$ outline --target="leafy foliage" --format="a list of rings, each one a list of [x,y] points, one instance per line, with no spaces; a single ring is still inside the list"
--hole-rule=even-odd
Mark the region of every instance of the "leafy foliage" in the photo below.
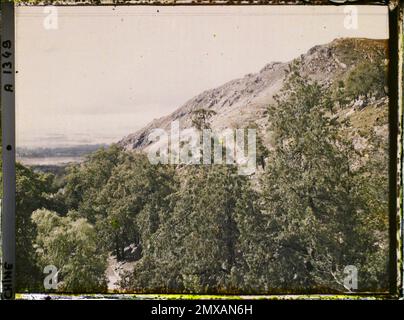
[[[215,111],[210,109],[200,108],[201,109],[194,110],[192,114],[192,123],[195,128],[199,130],[208,129],[210,128],[210,118],[217,113]]]
[[[35,211],[32,215],[32,219],[37,228],[38,232],[35,242],[36,253],[39,255],[39,263],[44,266],[49,265],[55,265],[58,269],[58,289],[65,292],[101,292],[106,290],[106,278],[104,274],[106,267],[106,257],[105,253],[101,252],[98,246],[98,237],[93,226],[88,223],[84,218],[73,219],[69,214],[65,217],[60,217],[57,213],[41,209]]]
[[[362,97],[364,101],[362,108],[368,104],[370,97],[379,98],[385,96],[387,88],[387,78],[384,60],[379,59],[374,63],[370,63],[366,61],[360,63],[348,73],[346,79],[340,80],[336,91],[335,98],[342,105],[346,105],[352,101],[358,100]]]
[[[33,247],[33,240],[36,234],[36,228],[31,219],[32,212],[38,209],[51,204],[51,200],[49,196],[53,192],[52,185],[52,176],[48,174],[44,174],[36,173],[29,169],[17,163],[16,168],[16,261],[17,287],[22,289],[35,290],[40,284],[41,273],[42,271],[36,263],[35,251]]]
[[[144,256],[136,267],[134,272],[124,284],[128,288],[150,291],[157,288],[169,292],[181,291],[188,292],[216,292],[232,290],[231,276],[232,271],[237,267],[238,260],[237,243],[239,234],[235,220],[237,212],[243,204],[238,197],[248,190],[248,179],[237,175],[236,169],[223,166],[212,167],[198,168],[189,167],[183,172],[184,178],[179,191],[174,195],[175,201],[172,212],[166,215],[161,227],[150,239],[147,245]]]
[[[374,176],[377,172],[375,166],[371,172],[369,165],[358,170],[353,169],[360,160],[350,140],[344,138],[341,132],[341,125],[336,119],[325,115],[327,99],[319,85],[302,76],[296,71],[292,71],[285,86],[282,97],[277,97],[276,106],[270,108],[271,130],[277,138],[273,153],[271,152],[266,173],[263,178],[263,194],[269,227],[266,231],[271,237],[270,251],[274,258],[268,273],[272,280],[272,284],[281,288],[301,289],[317,287],[344,291],[344,267],[350,265],[362,265],[364,259],[372,254],[379,255],[387,262],[387,251],[361,245],[363,232],[367,233],[369,225],[362,220],[363,208],[369,204],[364,198],[365,186],[358,182],[366,175]],[[372,185],[366,184],[366,188],[371,188],[378,200],[378,208],[367,208],[366,213],[376,212],[380,219],[387,220],[387,174],[378,176],[378,183]],[[379,159],[378,165],[386,167],[387,160]],[[365,286],[370,283],[363,277],[361,283]],[[378,239],[385,243],[387,237]],[[386,278],[386,269],[381,280]]]

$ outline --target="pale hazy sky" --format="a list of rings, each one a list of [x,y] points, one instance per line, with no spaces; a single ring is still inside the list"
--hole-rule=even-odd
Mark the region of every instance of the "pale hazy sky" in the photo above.
[[[17,7],[16,37],[17,41],[16,70],[17,146],[50,146],[71,144],[118,141],[124,136],[135,131],[153,119],[169,113],[200,92],[220,85],[227,81],[258,71],[271,61],[288,61],[300,55],[315,45],[327,43],[338,37],[363,37],[379,39],[388,39],[388,20],[386,7],[377,6],[371,7],[358,6],[358,29],[346,29],[344,25],[345,15],[343,6],[312,7],[308,6],[282,7],[273,6],[229,7],[196,6],[160,7],[148,6],[109,7],[58,7],[58,29],[44,29],[44,19],[48,16],[43,7]]]

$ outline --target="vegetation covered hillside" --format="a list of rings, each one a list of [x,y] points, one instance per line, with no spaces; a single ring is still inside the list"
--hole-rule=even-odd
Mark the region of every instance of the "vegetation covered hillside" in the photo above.
[[[20,290],[43,290],[43,267],[52,264],[59,269],[58,291],[79,292],[106,291],[108,286],[107,268],[110,258],[130,264],[130,269],[119,273],[118,289],[126,292],[229,293],[251,294],[285,292],[345,292],[350,290],[345,281],[347,265],[358,269],[358,291],[387,291],[388,241],[388,102],[386,92],[386,54],[384,41],[360,39],[338,39],[327,45],[318,46],[291,62],[270,64],[257,75],[250,75],[195,97],[171,115],[156,121],[140,131],[107,148],[102,148],[91,154],[83,163],[70,166],[62,178],[34,171],[21,165],[17,167],[18,283]],[[234,165],[153,165],[147,158],[147,134],[153,127],[166,128],[176,118],[186,127],[192,125],[198,128],[258,127],[259,170],[252,176],[239,175]],[[209,117],[198,117],[204,111]]]

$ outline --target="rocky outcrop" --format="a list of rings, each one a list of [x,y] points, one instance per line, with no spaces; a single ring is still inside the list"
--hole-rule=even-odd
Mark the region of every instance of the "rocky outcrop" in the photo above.
[[[266,123],[265,112],[267,108],[274,100],[274,96],[280,92],[287,72],[292,62],[272,62],[263,67],[258,73],[246,75],[242,78],[233,80],[214,89],[205,91],[191,99],[171,114],[155,120],[140,130],[122,139],[119,144],[128,150],[141,150],[146,148],[152,143],[147,139],[151,130],[157,128],[169,130],[172,121],[179,120],[181,128],[191,127],[191,116],[193,111],[201,108],[213,110],[215,114],[211,119],[211,125],[213,129],[235,128],[244,126],[252,121],[256,123],[260,128],[264,129]],[[386,54],[387,42],[383,40],[375,40],[355,38],[335,39],[329,44],[315,46],[307,52],[294,60],[299,62],[300,72],[316,80],[323,85],[328,86],[348,72],[359,62],[368,59],[370,63],[374,54]]]

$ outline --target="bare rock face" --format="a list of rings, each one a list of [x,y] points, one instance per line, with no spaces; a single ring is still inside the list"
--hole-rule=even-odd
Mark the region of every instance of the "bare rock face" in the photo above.
[[[191,99],[172,113],[153,121],[142,129],[122,139],[119,144],[127,150],[142,150],[148,147],[151,143],[148,139],[149,132],[157,127],[169,131],[172,121],[179,120],[181,128],[187,128],[192,126],[191,118],[193,111],[201,108],[213,110],[215,114],[211,119],[211,129],[220,130],[226,128],[237,128],[244,127],[253,121],[264,131],[266,124],[265,112],[269,104],[274,103],[274,95],[279,94],[284,82],[285,76],[292,62],[299,62],[299,67],[301,74],[307,75],[321,84],[327,86],[356,66],[358,62],[371,61],[373,54],[384,54],[387,49],[387,41],[356,38],[346,38],[335,40],[328,44],[315,46],[306,53],[290,62],[273,62],[266,65],[257,74],[248,74],[242,78],[233,80],[214,89],[205,91]]]

